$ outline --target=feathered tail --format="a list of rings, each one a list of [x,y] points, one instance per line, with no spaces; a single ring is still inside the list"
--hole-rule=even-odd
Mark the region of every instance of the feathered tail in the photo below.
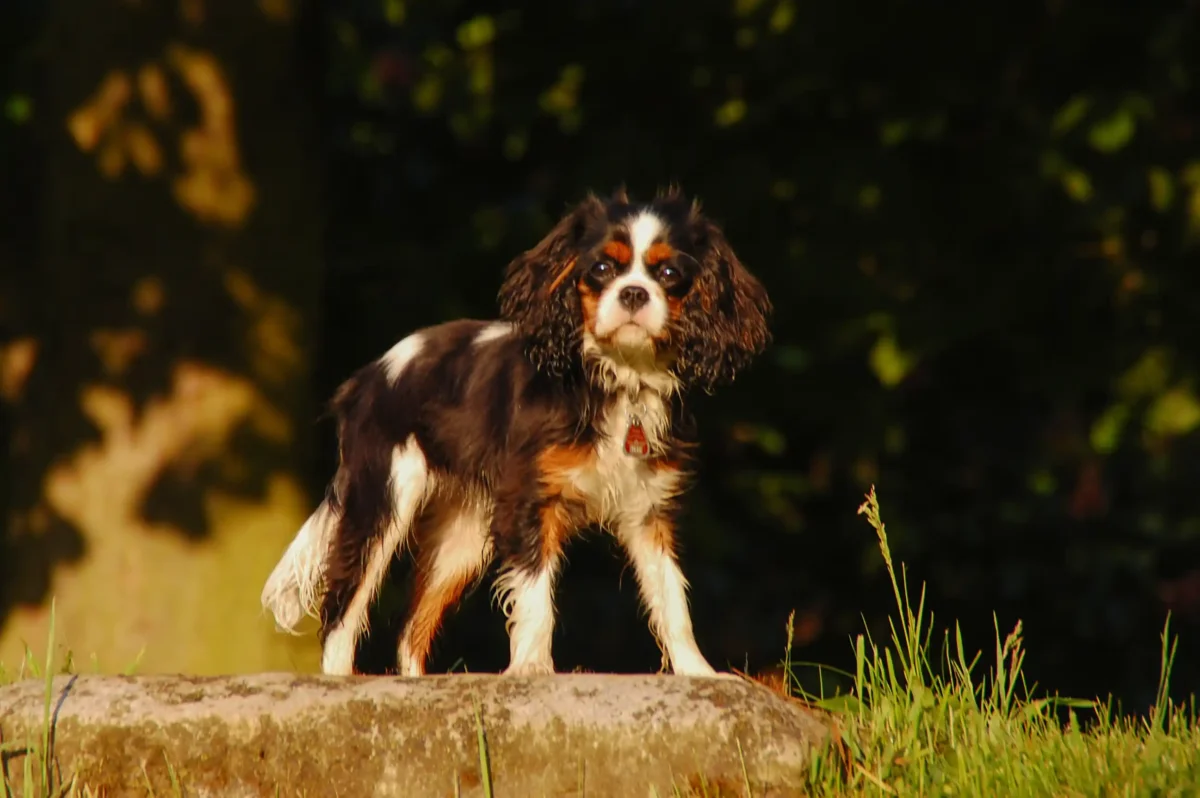
[[[266,581],[261,596],[262,607],[274,616],[277,630],[301,635],[297,627],[305,616],[316,617],[323,593],[326,556],[332,542],[336,519],[327,500],[322,502],[303,525]]]

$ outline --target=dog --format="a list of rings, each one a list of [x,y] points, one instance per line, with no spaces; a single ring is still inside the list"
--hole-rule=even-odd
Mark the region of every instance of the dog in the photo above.
[[[499,293],[500,321],[456,320],[418,330],[354,374],[337,390],[330,406],[338,429],[339,465],[323,500],[301,528],[265,583],[261,599],[281,630],[294,632],[304,616],[319,617],[323,673],[353,674],[358,641],[367,631],[367,616],[391,563],[406,549],[414,556],[414,580],[398,645],[397,668],[400,675],[421,676],[444,614],[497,561],[494,590],[505,615],[511,653],[505,674],[553,674],[554,591],[566,543],[577,531],[594,525],[615,535],[633,565],[651,631],[675,675],[716,676],[694,639],[686,582],[677,560],[675,519],[696,447],[682,401],[688,393],[727,383],[769,345],[771,302],[761,282],[739,261],[720,227],[676,187],[636,203],[621,188],[605,200],[591,193],[567,212],[541,242],[508,264]]]

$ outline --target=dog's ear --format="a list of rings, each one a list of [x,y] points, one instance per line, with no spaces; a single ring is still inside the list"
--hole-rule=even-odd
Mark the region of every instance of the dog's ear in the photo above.
[[[577,259],[585,249],[589,235],[605,217],[605,206],[596,196],[590,195],[564,216],[536,246],[517,257],[509,264],[499,294],[500,313],[527,342],[526,353],[538,370],[560,375],[580,356],[582,316],[576,285]]]
[[[767,324],[773,308],[765,288],[757,278],[747,270],[733,250],[719,226],[701,214],[698,206],[692,207],[689,224],[699,274],[685,301],[677,325],[676,347],[678,355],[675,372],[684,383],[708,390],[719,384],[733,381],[737,373],[765,349],[772,338]]]

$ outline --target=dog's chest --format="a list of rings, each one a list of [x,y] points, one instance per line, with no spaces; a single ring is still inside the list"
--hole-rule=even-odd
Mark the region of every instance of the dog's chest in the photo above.
[[[638,403],[635,410],[627,401],[615,402],[606,412],[600,423],[601,434],[588,461],[571,471],[569,478],[573,487],[585,505],[590,521],[607,526],[623,522],[638,523],[674,495],[679,483],[679,473],[674,469],[666,467],[655,457],[642,457],[627,452],[626,442],[632,424],[641,428],[633,434],[635,444],[643,434],[652,454],[661,454],[663,442],[669,433],[669,418],[660,400]]]

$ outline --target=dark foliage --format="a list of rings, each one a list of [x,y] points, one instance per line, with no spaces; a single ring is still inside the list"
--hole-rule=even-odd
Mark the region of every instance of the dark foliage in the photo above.
[[[733,386],[695,401],[703,440],[700,479],[682,526],[700,644],[715,662],[762,667],[781,656],[786,614],[797,609],[797,658],[845,665],[863,617],[877,630],[892,600],[871,533],[854,511],[870,484],[878,485],[895,555],[927,589],[940,626],[958,617],[971,647],[990,646],[994,610],[1003,633],[1024,619],[1031,674],[1043,687],[1077,695],[1117,694],[1132,708],[1153,700],[1162,617],[1172,609],[1181,641],[1177,689],[1200,690],[1200,397],[1200,271],[1196,268],[1200,227],[1200,6],[1194,3],[1079,2],[944,4],[738,0],[644,3],[590,0],[536,5],[454,1],[340,0],[329,4],[317,63],[325,64],[329,243],[319,396],[416,327],[460,316],[493,317],[505,263],[540,240],[571,203],[621,183],[643,196],[674,181],[697,196],[774,299],[773,345]],[[574,548],[564,583],[559,666],[646,670],[658,659],[636,615],[636,590],[599,539]],[[501,623],[479,590],[437,645],[445,668],[462,656],[473,670],[502,667],[507,652]],[[333,473],[334,437],[327,424],[314,491]],[[21,136],[10,117],[0,127],[4,144]]]

